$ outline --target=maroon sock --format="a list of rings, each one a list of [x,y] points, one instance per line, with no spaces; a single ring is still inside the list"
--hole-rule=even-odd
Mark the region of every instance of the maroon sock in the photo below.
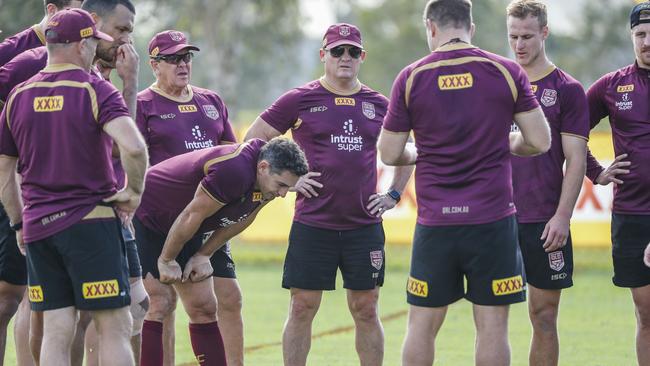
[[[143,327],[141,334],[141,347],[140,366],[163,366],[163,322],[144,320]]]
[[[227,366],[223,340],[217,322],[201,324],[189,324],[189,328],[192,347],[197,359],[198,363],[203,366]]]

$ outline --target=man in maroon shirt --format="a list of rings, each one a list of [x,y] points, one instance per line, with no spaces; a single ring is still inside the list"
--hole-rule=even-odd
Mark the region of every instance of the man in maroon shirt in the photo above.
[[[393,86],[391,100],[379,144],[382,160],[389,165],[417,164],[415,181],[418,207],[418,221],[415,231],[407,297],[410,306],[407,332],[402,355],[403,365],[432,365],[436,335],[444,320],[448,305],[464,297],[473,303],[476,330],[476,363],[480,365],[507,365],[510,361],[507,326],[509,304],[525,301],[525,287],[521,257],[517,243],[517,231],[511,181],[510,153],[525,156],[543,153],[550,148],[550,132],[542,111],[532,92],[525,73],[515,62],[482,50],[470,44],[474,30],[470,0],[431,0],[426,5],[424,15],[428,44],[432,53],[408,66],[399,74]],[[415,136],[415,147],[406,143],[411,130]],[[510,132],[513,119],[521,132]],[[465,292],[463,279],[468,283]]]
[[[64,9],[75,8],[80,8],[84,0],[44,0],[45,15],[41,22],[25,30],[5,39],[0,45],[0,66],[2,66],[19,54],[27,50],[45,45],[45,39],[43,33],[48,20],[53,15],[57,12]]]
[[[253,139],[241,144],[222,145],[178,155],[157,164],[147,172],[147,188],[135,220],[137,243],[148,248],[147,255],[142,257],[145,268],[149,268],[149,274],[163,283],[172,284],[181,299],[190,319],[190,338],[198,362],[207,365],[226,365],[226,356],[216,316],[217,306],[211,276],[213,270],[210,257],[230,239],[244,230],[252,223],[260,209],[273,198],[285,196],[288,191],[308,169],[305,156],[295,142],[282,138],[276,138],[267,143],[259,139]],[[162,335],[162,315],[157,319],[148,318],[144,323],[141,366],[161,366],[163,362]]]
[[[356,349],[362,365],[380,365],[383,360],[384,343],[382,326],[377,311],[379,289],[384,280],[384,236],[381,215],[395,206],[412,172],[412,167],[396,169],[390,191],[385,194],[377,194],[376,143],[386,111],[387,98],[361,83],[357,78],[361,64],[365,58],[360,30],[352,24],[341,23],[330,26],[324,36],[319,56],[324,65],[325,76],[287,92],[257,118],[244,139],[259,137],[267,140],[291,129],[293,137],[305,151],[312,171],[303,178],[297,186],[296,208],[285,262],[282,286],[291,290],[291,303],[283,337],[284,365],[305,365],[311,343],[311,326],[319,307],[323,290],[334,290],[337,271],[340,267],[347,293],[349,308],[356,326]]]
[[[569,224],[584,178],[586,166],[586,148],[589,131],[588,110],[586,96],[579,82],[552,64],[545,54],[545,41],[548,36],[547,15],[546,7],[542,2],[534,0],[514,0],[507,8],[508,39],[516,60],[525,70],[531,82],[533,90],[540,103],[551,128],[552,142],[550,151],[535,157],[512,157],[514,200],[516,206],[520,246],[525,266],[528,285],[529,313],[533,329],[529,358],[530,365],[557,365],[559,360],[559,339],[557,331],[557,321],[561,290],[572,286],[573,254]],[[566,174],[562,170],[566,160]]]
[[[650,2],[644,2],[635,6],[630,15],[631,36],[636,58],[635,63],[604,75],[591,86],[587,93],[590,112],[590,122],[592,128],[607,116],[611,125],[614,148],[617,159],[609,168],[605,169],[592,157],[588,157],[587,176],[595,183],[606,185],[615,182],[611,231],[614,272],[613,282],[616,286],[630,288],[636,309],[637,325],[636,348],[639,365],[650,365],[650,268],[644,265],[644,250],[650,239],[650,154],[650,85]]]
[[[102,200],[115,202],[115,210],[123,220],[128,220],[139,203],[147,157],[144,143],[118,91],[108,83],[89,75],[88,71],[95,54],[98,39],[112,40],[109,36],[97,31],[92,16],[83,10],[65,10],[52,17],[45,30],[50,61],[48,68],[15,89],[8,99],[1,117],[6,121],[0,131],[1,172],[4,186],[10,187],[3,192],[2,200],[18,234],[26,242],[29,277],[29,297],[33,310],[44,311],[43,358],[51,365],[70,364],[69,346],[73,337],[78,309],[91,311],[104,339],[100,357],[103,361],[127,365],[134,363],[128,341],[131,323],[128,305],[130,301],[126,261],[119,221],[110,208],[101,206]],[[127,187],[118,193],[110,159],[111,141],[115,141],[121,151],[126,170],[131,178]],[[15,176],[18,157],[24,210],[21,202]]]

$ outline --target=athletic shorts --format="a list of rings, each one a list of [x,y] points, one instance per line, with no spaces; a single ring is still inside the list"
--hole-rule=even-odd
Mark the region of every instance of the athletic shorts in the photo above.
[[[0,281],[4,281],[13,285],[25,286],[27,283],[27,270],[26,259],[19,251],[16,239],[16,233],[10,228],[9,219],[0,205]]]
[[[643,261],[644,251],[650,240],[650,215],[634,215],[612,214],[611,234],[612,246],[612,253],[614,269],[613,284],[619,287],[633,288],[645,286],[650,284],[650,268],[646,266]]]
[[[528,283],[537,288],[550,290],[554,290],[568,288],[573,285],[572,277],[573,271],[573,260],[572,241],[570,233],[565,246],[553,252],[547,253],[543,247],[544,240],[540,239],[545,227],[546,223],[518,223],[519,235],[519,243],[525,267],[526,278]]]
[[[135,217],[134,222],[138,252],[142,267],[142,273],[146,276],[147,273],[151,273],[154,278],[159,279],[160,275],[158,269],[157,261],[162,251],[166,236],[148,228],[144,225]],[[236,278],[235,265],[230,253],[230,246],[228,242],[224,246],[214,253],[210,260],[213,270],[212,277],[229,278]],[[176,259],[177,262],[183,270],[188,260],[195,254],[204,242],[208,238],[210,233],[196,235],[185,244]]]
[[[448,305],[464,297],[474,304],[483,305],[505,305],[525,301],[525,277],[523,271],[523,263],[517,240],[517,225],[514,215],[491,223],[472,225],[434,226],[416,225],[413,243],[410,274],[407,284],[407,302],[412,305],[426,307],[440,307]],[[467,283],[467,288],[464,287],[464,279]]]
[[[139,258],[138,253],[137,244],[133,235],[129,229],[122,226],[121,230],[126,246],[127,261],[129,270],[129,277],[142,277],[142,269]]]
[[[384,284],[385,260],[384,246],[385,238],[382,225],[378,223],[351,230],[340,231],[318,228],[297,222],[293,222],[289,237],[289,245],[285,259],[282,286],[287,289],[294,288],[313,290],[334,290],[337,271],[340,267],[343,278],[343,287],[352,290],[369,290]]]
[[[80,310],[102,310],[120,308],[130,305],[128,273],[125,244],[121,232],[119,219],[115,217],[112,208],[99,206],[92,212],[94,219],[84,220],[47,238],[27,243],[27,263],[29,282],[28,293],[32,310],[37,311],[52,310],[72,306]],[[101,220],[96,217],[106,217]]]

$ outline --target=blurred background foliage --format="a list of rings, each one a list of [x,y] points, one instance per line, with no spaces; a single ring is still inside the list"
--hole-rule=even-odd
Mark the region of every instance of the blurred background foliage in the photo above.
[[[133,0],[137,10],[134,39],[141,58],[140,88],[144,89],[153,82],[147,56],[147,45],[153,34],[166,29],[176,29],[187,33],[192,41],[202,48],[193,64],[192,84],[214,90],[224,97],[234,122],[246,125],[287,89],[300,85],[321,75],[322,67],[317,56],[324,27],[318,36],[305,33],[306,24],[321,16],[354,23],[361,28],[368,56],[359,77],[366,84],[389,96],[394,76],[406,65],[428,53],[421,13],[426,1],[400,0],[332,0],[326,3],[331,14],[311,14],[310,9],[315,0]],[[552,61],[581,81],[586,88],[601,75],[634,61],[627,18],[634,0],[566,0],[569,26],[561,32],[552,32],[547,44],[547,51]],[[508,0],[474,0],[474,19],[477,29],[473,44],[502,55],[512,56],[507,44],[505,24],[505,10]],[[39,21],[43,15],[42,0],[0,0],[0,39],[9,36]]]

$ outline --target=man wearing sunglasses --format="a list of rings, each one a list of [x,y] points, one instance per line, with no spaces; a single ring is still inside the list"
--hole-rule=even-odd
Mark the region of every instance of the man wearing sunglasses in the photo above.
[[[384,194],[377,194],[376,144],[386,111],[388,101],[384,96],[360,83],[357,77],[366,53],[363,49],[360,31],[355,25],[342,23],[330,26],[324,36],[320,57],[325,73],[323,77],[286,93],[257,118],[246,135],[246,139],[257,137],[268,140],[291,129],[293,137],[304,150],[313,171],[303,176],[295,188],[297,195],[294,220],[289,238],[289,246],[285,261],[282,286],[291,292],[290,308],[283,335],[283,352],[285,365],[305,365],[311,342],[311,325],[319,307],[323,290],[334,290],[337,270],[342,270],[343,287],[347,289],[348,306],[356,325],[356,348],[362,365],[381,365],[383,358],[383,331],[377,312],[379,289],[384,280],[384,234],[381,222],[382,214],[396,205],[412,171],[411,167],[397,169],[390,190]]]
[[[138,94],[136,122],[147,143],[152,166],[179,155],[220,145],[236,143],[236,139],[226,106],[217,93],[191,85],[192,62],[193,52],[200,51],[198,47],[190,44],[183,33],[175,30],[166,30],[155,35],[148,45],[150,64],[156,79],[152,85]],[[150,296],[151,304],[146,317],[143,333],[143,348],[163,352],[164,365],[174,365],[174,321],[177,297],[173,287],[159,280],[157,265],[160,248],[156,243],[138,241],[138,248],[143,265],[146,289]],[[228,242],[209,258],[214,271],[210,279],[217,297],[219,326],[222,330],[228,365],[235,366],[243,365],[243,330],[241,290],[236,279],[235,265],[230,253],[230,247]]]

